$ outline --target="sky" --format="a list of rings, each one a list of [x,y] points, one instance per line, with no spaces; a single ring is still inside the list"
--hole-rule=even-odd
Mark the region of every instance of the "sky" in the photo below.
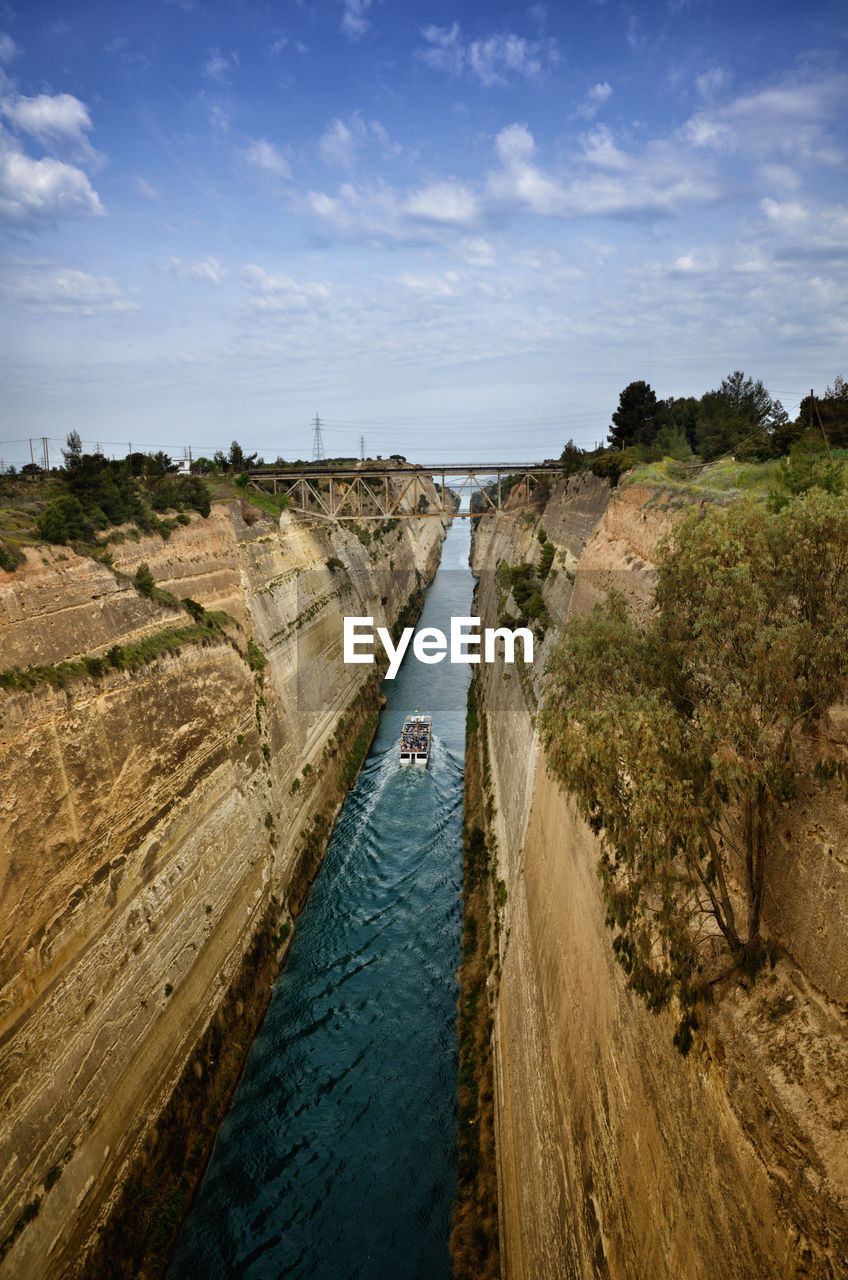
[[[842,1],[572,0],[568,5],[372,0],[0,0],[0,455],[5,465],[40,459],[45,436],[54,459],[69,430],[110,456],[140,449],[209,456],[234,440],[265,458],[311,458],[316,413],[327,455],[402,454],[417,461],[525,461],[558,456],[567,439],[589,448],[604,439],[621,390],[632,380],[647,380],[659,396],[701,395],[737,368],[762,381],[793,417],[802,397],[848,375],[848,17]]]

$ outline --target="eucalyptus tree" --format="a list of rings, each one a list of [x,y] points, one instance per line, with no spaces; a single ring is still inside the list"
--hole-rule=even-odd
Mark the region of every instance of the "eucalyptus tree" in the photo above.
[[[754,501],[696,511],[683,521],[660,555],[653,613],[642,623],[630,614],[622,595],[614,593],[589,616],[571,621],[553,658],[541,729],[551,770],[575,795],[580,811],[602,840],[599,870],[615,954],[628,973],[629,985],[654,1009],[673,1003],[681,1017],[675,1042],[687,1050],[698,1005],[727,974],[741,970],[753,975],[764,960],[761,913],[778,816],[796,793],[799,739],[848,685],[848,503],[816,488],[776,511]]]

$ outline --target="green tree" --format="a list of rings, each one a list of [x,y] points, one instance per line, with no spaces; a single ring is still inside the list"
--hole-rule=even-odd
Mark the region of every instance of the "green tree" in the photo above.
[[[78,432],[72,431],[66,436],[66,448],[62,450],[63,457],[67,468],[72,469],[80,464],[82,456],[82,443]]]
[[[257,459],[257,453],[245,455],[242,448],[236,440],[232,440],[227,460],[229,468],[234,471],[242,473],[256,463]]]
[[[86,514],[80,501],[74,495],[66,494],[52,500],[38,517],[36,523],[39,532],[44,539],[55,544],[64,544],[69,541],[82,538],[91,531],[86,519]]]
[[[136,586],[140,593],[148,597],[152,596],[155,585],[155,580],[149,567],[146,562],[142,562],[137,568],[134,581]]]
[[[620,393],[619,406],[612,416],[612,424],[609,429],[608,440],[612,446],[623,449],[629,446],[650,444],[665,421],[665,405],[659,402],[650,385],[643,381],[633,381]]]
[[[785,411],[779,401],[772,399],[761,380],[754,380],[737,369],[722,381],[720,388],[706,393],[701,399],[695,428],[696,450],[703,459],[709,460],[733,451],[740,457],[761,458],[769,456],[772,451],[772,435],[788,421]]]
[[[560,460],[566,477],[585,469],[587,464],[584,451],[570,438],[564,447],[560,456]]]
[[[687,1049],[696,1002],[735,967],[753,973],[763,957],[760,929],[763,896],[778,814],[795,792],[799,732],[845,692],[848,678],[848,506],[843,500],[817,489],[790,501],[779,513],[749,501],[687,517],[661,555],[653,614],[642,626],[629,616],[624,599],[615,593],[589,617],[570,622],[551,664],[551,681],[540,723],[551,769],[575,795],[582,814],[602,839],[600,872],[615,954],[629,975],[629,984],[653,1009],[677,1000],[681,1015],[677,1044]],[[731,874],[742,887],[743,912],[730,889]]]
[[[848,447],[848,383],[839,375],[832,386],[827,387],[824,395],[815,398],[815,403],[811,404],[810,395],[805,396],[801,402],[795,423],[787,424],[780,437],[783,446],[778,452],[788,453],[792,442],[809,436],[812,420],[812,436],[823,443],[823,434],[831,447]]]

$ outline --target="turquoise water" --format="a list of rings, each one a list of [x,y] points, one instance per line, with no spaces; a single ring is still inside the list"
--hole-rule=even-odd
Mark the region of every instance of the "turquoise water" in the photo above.
[[[207,1174],[180,1237],[168,1280],[215,1280],[233,1277],[269,1280],[449,1280],[448,1243],[456,1173],[457,1048],[455,1026],[461,927],[461,831],[465,706],[470,667],[463,665],[422,665],[410,654],[395,680],[382,685],[388,701],[370,755],[343,809],[259,1034],[252,1045],[234,1100],[219,1132]],[[451,616],[469,613],[473,582],[467,563],[469,530],[464,519],[448,531],[440,565],[418,625],[449,629]],[[417,708],[434,717],[433,745],[428,769],[400,769],[396,759],[402,719]]]

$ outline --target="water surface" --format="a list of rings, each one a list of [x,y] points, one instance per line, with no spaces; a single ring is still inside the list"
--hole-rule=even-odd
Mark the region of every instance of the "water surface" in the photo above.
[[[457,1056],[455,1025],[461,926],[461,829],[465,704],[470,667],[443,663],[426,667],[409,655],[396,679],[383,685],[388,702],[368,759],[344,806],[264,1020],[217,1138],[210,1165],[178,1243],[169,1280],[215,1280],[225,1277],[323,1280],[450,1280],[448,1242],[455,1185]],[[462,519],[449,531],[419,625],[449,630],[451,616],[469,613],[473,581],[467,564],[469,523]],[[401,770],[396,759],[402,719],[418,707],[435,720],[429,768]]]

